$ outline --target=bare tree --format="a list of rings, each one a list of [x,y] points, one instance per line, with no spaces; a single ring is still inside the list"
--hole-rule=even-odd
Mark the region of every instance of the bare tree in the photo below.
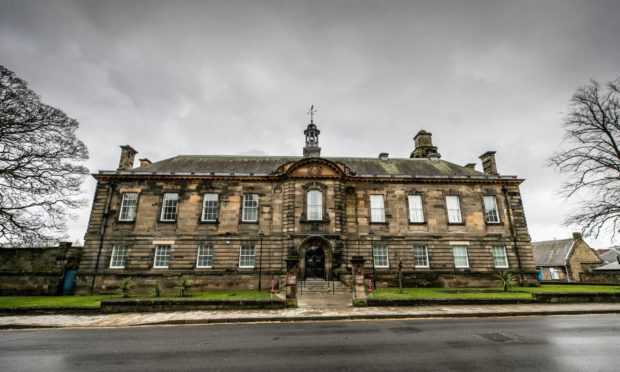
[[[88,169],[78,163],[88,158],[87,147],[74,135],[79,123],[60,110],[42,103],[38,95],[27,87],[26,82],[19,78],[11,71],[0,65],[0,246],[44,246],[53,243],[64,236],[66,219],[72,217],[71,210],[82,205],[85,201],[80,194],[80,186],[84,175],[88,173]]]
[[[567,150],[556,154],[549,159],[550,164],[562,172],[568,174],[570,178],[562,187],[562,195],[568,198],[578,195],[585,199],[577,210],[565,220],[565,224],[581,226],[586,234],[597,237],[601,232],[610,231],[613,239],[620,228],[620,101],[620,79],[602,84],[594,81],[576,91],[570,102],[569,111],[564,120],[565,140],[571,147]]]

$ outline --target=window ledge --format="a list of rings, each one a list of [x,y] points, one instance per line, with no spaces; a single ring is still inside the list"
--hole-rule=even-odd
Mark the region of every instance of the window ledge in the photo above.
[[[387,222],[372,222],[372,221],[368,224],[375,225],[389,225],[389,223]]]
[[[207,221],[199,220],[199,224],[210,225],[218,225],[219,223],[219,219],[217,219],[213,221]]]
[[[428,223],[425,221],[423,222],[409,222],[409,225],[425,225]]]
[[[329,219],[315,220],[302,219],[301,218],[300,223],[307,224],[317,223],[318,224],[326,224],[330,222],[330,220]]]
[[[135,223],[135,219],[131,220],[117,220],[116,223],[121,224],[133,224]]]
[[[177,222],[177,220],[159,220],[158,223],[165,224],[176,224]]]
[[[448,225],[451,226],[465,226],[465,222],[448,222]]]

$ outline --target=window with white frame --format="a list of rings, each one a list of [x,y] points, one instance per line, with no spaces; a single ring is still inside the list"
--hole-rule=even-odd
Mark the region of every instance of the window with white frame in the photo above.
[[[170,259],[171,245],[157,245],[155,248],[155,252],[154,263],[153,268],[169,268]]]
[[[485,221],[488,223],[498,223],[500,222],[498,210],[496,196],[483,196],[483,200],[485,215]]]
[[[467,250],[467,246],[453,246],[453,250],[454,262],[455,268],[468,268],[469,266]]]
[[[208,268],[212,267],[213,249],[212,245],[208,244],[202,244],[198,246],[197,261],[196,268]]]
[[[409,222],[414,223],[424,223],[424,216],[422,200],[422,195],[408,195],[409,217]]]
[[[177,215],[178,197],[178,193],[164,193],[162,206],[160,220],[163,221],[176,221]]]
[[[384,195],[370,195],[371,222],[376,222],[380,223],[385,222],[385,216]]]
[[[462,223],[462,217],[461,213],[459,196],[453,196],[446,196],[446,204],[448,219],[448,223]]]
[[[124,245],[114,245],[112,249],[112,253],[110,263],[110,268],[124,268],[126,263],[127,253],[127,247]]]
[[[255,265],[255,247],[248,243],[242,245],[240,249],[239,264],[239,268],[253,268]]]
[[[492,254],[495,268],[508,268],[508,263],[506,251],[505,246],[493,246],[492,249]]]
[[[381,268],[388,268],[389,266],[388,255],[388,249],[387,245],[374,245],[373,248],[373,257],[374,267]]]
[[[120,212],[119,217],[119,221],[132,221],[135,219],[137,203],[138,193],[123,193],[122,198]]]
[[[322,201],[322,192],[318,190],[311,190],[307,192],[307,220],[322,220],[323,216],[322,215],[323,210]]]
[[[258,204],[259,194],[243,194],[242,217],[242,222],[256,222],[258,219]]]
[[[218,215],[218,194],[214,193],[206,193],[203,197],[202,222],[213,222],[217,221]]]
[[[558,280],[560,279],[559,270],[551,267],[552,268],[549,268],[550,275],[552,280]]]
[[[427,247],[422,245],[418,245],[414,246],[414,253],[415,267],[429,267],[429,264]]]

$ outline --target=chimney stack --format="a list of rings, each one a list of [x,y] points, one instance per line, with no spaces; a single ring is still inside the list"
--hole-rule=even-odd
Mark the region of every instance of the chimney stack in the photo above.
[[[432,133],[428,132],[424,130],[420,130],[414,138],[415,148],[411,154],[409,158],[425,158],[438,159],[442,156],[437,152],[437,147],[433,146],[432,139]]]
[[[384,160],[388,160],[389,158],[389,153],[388,153],[383,152],[379,154],[379,159]]]
[[[144,167],[149,165],[153,163],[147,158],[142,158],[144,159],[139,159],[140,163],[140,167]]]
[[[583,239],[582,234],[581,232],[574,232],[572,233],[573,237],[573,240],[576,241],[581,240]]]
[[[124,171],[133,169],[133,165],[135,156],[138,152],[129,145],[123,145],[125,146],[120,146],[122,150],[121,151],[121,155],[119,163],[118,171]]]
[[[483,171],[485,174],[494,175],[499,175],[496,164],[495,155],[496,151],[487,151],[479,157],[481,159],[482,163]]]

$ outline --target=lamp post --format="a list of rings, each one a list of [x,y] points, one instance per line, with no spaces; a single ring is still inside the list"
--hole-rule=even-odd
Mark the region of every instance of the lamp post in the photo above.
[[[369,234],[370,239],[372,263],[373,275],[373,289],[377,288],[376,287],[376,274],[375,267],[374,252],[374,248],[373,243],[374,233],[373,231],[369,231],[368,236]]]
[[[258,291],[262,290],[261,289],[262,269],[262,263],[263,245],[264,233],[260,230],[258,236],[259,236],[260,244],[259,266],[258,285]]]

